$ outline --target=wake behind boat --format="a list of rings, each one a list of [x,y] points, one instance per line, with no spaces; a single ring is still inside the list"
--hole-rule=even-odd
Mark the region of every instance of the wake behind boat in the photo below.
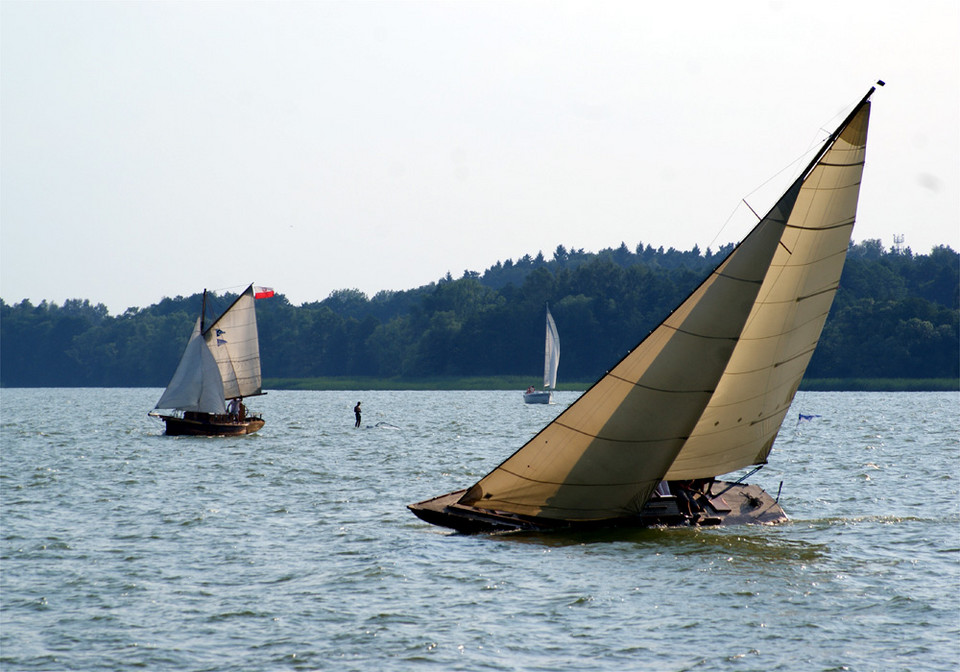
[[[265,423],[261,416],[248,414],[242,399],[262,394],[259,346],[254,301],[274,295],[272,289],[250,286],[208,327],[205,323],[207,293],[204,289],[201,312],[174,375],[154,409],[148,414],[164,421],[167,435],[189,435],[220,436],[250,434],[262,428]],[[172,409],[172,414],[158,414],[157,409]]]
[[[777,501],[757,486],[713,480],[746,467],[765,464],[816,346],[839,283],[854,224],[865,155],[872,88],[828,138],[771,210],[686,300],[601,379],[514,454],[471,487],[408,506],[424,521],[466,532],[689,524],[730,524],[779,522],[787,518]]]
[[[536,390],[534,386],[530,386],[523,394],[524,402],[530,404],[547,404],[552,403],[554,390],[556,385],[560,351],[560,344],[558,332],[555,322],[547,305],[546,312],[546,320],[543,391]]]

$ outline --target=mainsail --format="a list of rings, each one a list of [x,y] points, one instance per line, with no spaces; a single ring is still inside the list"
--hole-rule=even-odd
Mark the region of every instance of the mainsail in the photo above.
[[[554,320],[547,306],[546,311],[545,357],[544,368],[544,388],[551,390],[555,389],[556,385],[560,353],[560,344],[558,331]]]
[[[224,313],[205,330],[204,338],[219,368],[226,398],[245,397],[261,393],[261,373],[258,334],[254,304],[254,288],[251,284]]]
[[[800,195],[788,221],[760,294],[721,380],[697,426],[665,476],[672,480],[715,476],[765,462],[814,351],[838,287],[855,220],[865,155],[870,104],[867,100],[854,113],[821,158],[804,175]]]
[[[482,509],[570,521],[614,519],[639,514],[660,479],[714,476],[765,460],[811,356],[837,286],[854,220],[864,155],[871,89],[771,210],[718,267],[662,324],[556,419],[464,494],[458,503]]]

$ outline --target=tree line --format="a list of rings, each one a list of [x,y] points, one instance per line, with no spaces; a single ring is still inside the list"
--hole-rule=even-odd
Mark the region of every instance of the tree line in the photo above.
[[[372,298],[355,289],[336,290],[323,300],[294,306],[282,294],[256,303],[263,372],[266,378],[375,377],[395,379],[520,375],[536,381],[542,373],[545,307],[548,303],[562,337],[561,380],[591,383],[653,329],[730,252],[730,245],[715,252],[666,250],[640,244],[632,251],[625,245],[595,253],[558,246],[550,260],[540,254],[496,264],[482,273],[470,271],[410,290],[377,292]],[[960,372],[960,255],[947,246],[936,247],[927,255],[883,247],[878,239],[851,245],[834,305],[807,374],[807,378],[959,378]],[[103,305],[76,298],[61,305],[44,301],[35,306],[26,300],[10,306],[0,298],[0,386],[166,386],[201,308],[201,293],[187,297],[165,298],[147,308],[131,308],[113,317]],[[236,297],[218,296],[222,310]]]

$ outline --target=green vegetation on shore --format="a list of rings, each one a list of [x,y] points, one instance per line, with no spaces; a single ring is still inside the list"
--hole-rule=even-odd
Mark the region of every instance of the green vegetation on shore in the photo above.
[[[558,246],[550,261],[541,254],[495,264],[482,274],[470,271],[411,290],[378,292],[372,299],[356,289],[337,290],[324,300],[293,306],[282,293],[256,304],[262,372],[268,381],[290,386],[341,389],[355,381],[367,389],[522,389],[542,379],[545,305],[549,304],[561,337],[560,389],[583,389],[617,362],[665,318],[726,257],[729,247],[715,252],[664,250],[638,244],[633,251],[623,245],[593,254]],[[807,389],[956,389],[960,372],[960,255],[948,247],[936,247],[926,256],[899,249],[884,250],[879,240],[850,245],[836,298],[807,371]],[[201,292],[188,297],[166,298],[144,309],[132,308],[113,318],[104,306],[73,298],[60,306],[45,301],[36,306],[25,300],[12,306],[0,300],[0,387],[119,387],[167,385],[203,304]],[[235,297],[207,295],[207,312],[220,313]]]

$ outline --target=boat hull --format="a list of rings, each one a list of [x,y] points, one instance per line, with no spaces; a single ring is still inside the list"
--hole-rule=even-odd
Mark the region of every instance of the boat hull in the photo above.
[[[715,481],[709,491],[716,494],[700,499],[700,510],[692,515],[683,512],[679,501],[673,496],[652,498],[645,506],[640,515],[620,518],[580,521],[546,519],[497,511],[490,511],[457,503],[466,490],[454,492],[407,506],[413,513],[426,522],[450,528],[462,533],[483,533],[507,531],[531,531],[540,532],[599,529],[619,527],[707,526],[780,523],[788,519],[784,511],[774,499],[759,486],[746,484]]]
[[[231,419],[227,416],[197,414],[192,417],[157,416],[165,422],[166,427],[165,434],[173,436],[235,436],[255,433],[264,426],[265,421],[258,417],[254,417],[239,421]]]
[[[553,395],[552,391],[537,391],[535,392],[523,392],[523,398],[524,402],[530,404],[551,404]]]

